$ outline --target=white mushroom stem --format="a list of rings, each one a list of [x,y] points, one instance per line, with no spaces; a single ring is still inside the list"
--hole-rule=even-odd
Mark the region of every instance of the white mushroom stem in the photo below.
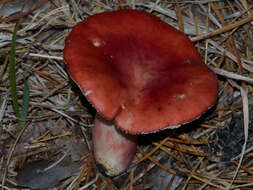
[[[126,134],[115,127],[112,121],[105,120],[97,115],[95,119],[95,125],[93,128],[92,134],[94,150],[94,153],[98,168],[101,172],[109,176],[114,176],[118,175],[124,171],[128,168],[132,161],[136,151],[137,141],[137,136],[131,135]]]

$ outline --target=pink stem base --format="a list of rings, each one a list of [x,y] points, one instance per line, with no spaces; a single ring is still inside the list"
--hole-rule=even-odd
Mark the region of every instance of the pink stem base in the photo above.
[[[129,135],[117,129],[114,125],[112,121],[105,120],[97,115],[95,119],[95,125],[93,129],[92,134],[94,149],[94,153],[98,168],[103,174],[110,176],[114,176],[118,175],[123,172],[128,168],[132,161],[136,151],[137,141],[137,136]]]

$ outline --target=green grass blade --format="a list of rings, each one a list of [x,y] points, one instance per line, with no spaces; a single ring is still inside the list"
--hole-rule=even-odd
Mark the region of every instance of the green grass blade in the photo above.
[[[25,125],[25,121],[27,117],[29,105],[29,87],[27,83],[27,81],[25,81],[24,84],[23,99],[21,113],[21,120],[22,118],[21,125],[23,126]]]
[[[10,85],[10,89],[12,102],[13,108],[15,112],[17,118],[20,118],[21,114],[20,116],[18,101],[17,91],[16,84],[16,78],[15,61],[15,55],[16,41],[17,25],[16,25],[14,29],[12,37],[10,53],[9,66]],[[19,123],[20,125],[20,120]]]

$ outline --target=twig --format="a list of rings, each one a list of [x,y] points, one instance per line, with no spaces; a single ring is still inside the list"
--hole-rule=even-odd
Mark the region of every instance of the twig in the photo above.
[[[252,21],[253,19],[253,14],[249,14],[251,15],[247,15],[249,16],[236,22],[231,24],[229,24],[223,27],[218,29],[211,32],[209,32],[205,34],[201,34],[195,37],[193,37],[190,39],[194,42],[195,42],[205,39],[210,38],[212,37],[226,32],[240,26]]]

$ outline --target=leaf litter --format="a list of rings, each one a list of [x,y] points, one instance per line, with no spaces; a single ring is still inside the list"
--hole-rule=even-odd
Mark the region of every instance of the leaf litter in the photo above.
[[[252,114],[253,45],[253,2],[242,0],[227,1],[223,0],[191,1],[181,0],[167,1],[153,0],[149,1],[137,0],[110,0],[92,1],[88,0],[76,1],[57,0],[53,1],[48,0],[34,1],[9,0],[0,2],[0,94],[0,119],[1,123],[0,132],[0,176],[2,189],[18,189],[22,186],[32,189],[121,189],[158,189],[157,180],[163,180],[162,189],[249,189],[253,187],[252,130]],[[153,135],[142,136],[134,162],[129,170],[120,176],[110,179],[99,174],[93,161],[90,129],[93,125],[93,115],[94,111],[82,96],[77,87],[73,84],[68,76],[65,64],[62,59],[62,52],[64,45],[64,40],[75,24],[91,15],[106,11],[116,10],[122,8],[130,8],[144,10],[156,15],[166,22],[183,31],[191,38],[206,64],[217,74],[219,81],[219,97],[215,106],[199,120],[179,129]],[[22,97],[25,92],[23,87],[26,79],[29,87],[29,100],[25,126],[20,130],[17,124],[17,118],[13,109],[9,91],[10,85],[9,81],[8,62],[13,29],[17,21],[21,22],[17,31],[15,59],[16,63],[16,76],[18,105],[22,108]]]

